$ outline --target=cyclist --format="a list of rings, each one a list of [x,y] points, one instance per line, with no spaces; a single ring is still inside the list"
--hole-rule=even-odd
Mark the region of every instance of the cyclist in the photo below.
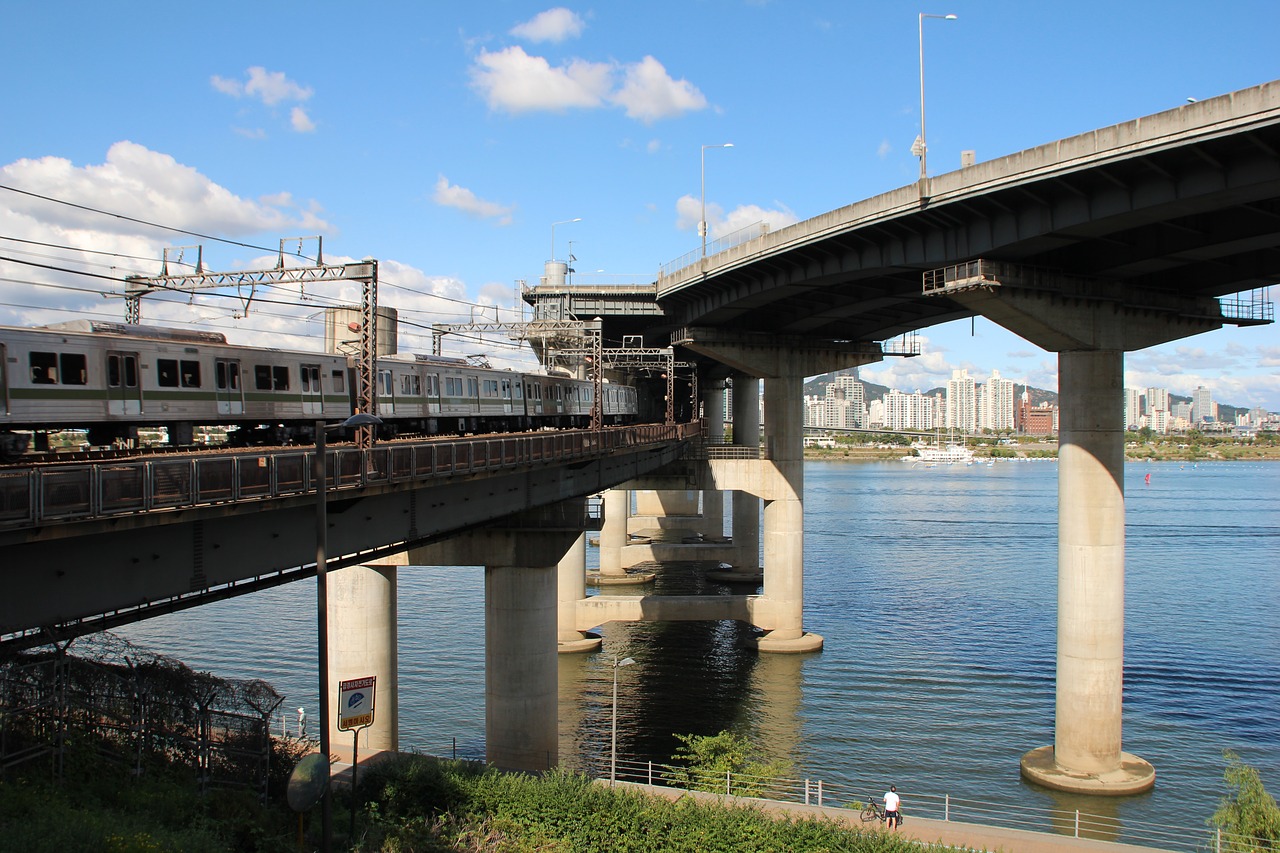
[[[884,794],[885,817],[887,828],[891,830],[896,829],[899,824],[899,816],[900,798],[896,791],[896,786],[891,785],[889,791]]]

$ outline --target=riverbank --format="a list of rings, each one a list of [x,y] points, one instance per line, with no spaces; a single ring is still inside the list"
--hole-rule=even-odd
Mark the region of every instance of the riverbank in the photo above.
[[[1179,462],[1220,461],[1280,461],[1280,442],[1247,442],[1217,439],[1195,443],[1177,435],[1164,441],[1126,442],[1125,455],[1126,461]],[[807,460],[834,461],[890,461],[916,455],[909,446],[860,444],[839,444],[834,448],[805,447],[804,456]],[[1028,440],[1012,445],[1000,445],[984,437],[975,441],[971,439],[968,444],[976,459],[1057,459],[1058,441]]]

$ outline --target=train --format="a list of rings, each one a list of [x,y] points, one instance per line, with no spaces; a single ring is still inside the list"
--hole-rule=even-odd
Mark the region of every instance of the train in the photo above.
[[[342,421],[356,411],[358,380],[356,359],[347,355],[232,345],[222,333],[90,320],[76,320],[32,328],[0,327],[0,458],[12,462],[26,452],[34,434],[38,450],[49,433],[65,430],[86,430],[88,445],[96,447],[136,441],[139,429],[165,428],[171,446],[190,446],[201,428],[226,427],[229,444],[240,446],[313,442],[316,421]],[[394,354],[377,358],[375,391],[380,439],[408,435],[472,434],[590,427],[594,398],[593,382],[570,377],[478,367],[463,359],[417,354]],[[637,388],[621,383],[604,383],[601,408],[604,425],[634,423],[638,413]]]

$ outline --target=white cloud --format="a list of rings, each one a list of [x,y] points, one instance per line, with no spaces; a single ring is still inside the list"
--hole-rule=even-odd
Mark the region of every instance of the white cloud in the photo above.
[[[513,46],[497,52],[482,51],[471,71],[473,85],[483,94],[491,109],[516,113],[539,110],[560,111],[570,108],[594,108],[602,105],[611,85],[609,65],[576,60],[558,68],[552,68],[545,58],[527,55],[521,47]]]
[[[648,124],[660,119],[673,117],[681,114],[706,108],[707,100],[699,90],[686,80],[676,81],[669,76],[664,66],[652,56],[646,56],[641,62],[626,66],[624,84],[609,100],[624,107],[627,115]]]
[[[302,133],[313,132],[315,129],[315,125],[301,106],[296,106],[292,109],[290,118],[293,129],[297,132]]]
[[[741,205],[726,214],[721,206],[713,202],[707,202],[706,207],[709,241],[759,223],[766,223],[771,232],[798,222],[798,217],[784,206],[774,211],[755,205]],[[702,205],[701,199],[688,194],[678,199],[676,205],[676,227],[681,230],[697,231]]]
[[[655,121],[707,108],[707,99],[697,88],[686,80],[674,80],[659,61],[649,55],[638,63],[622,65],[573,59],[554,67],[545,57],[528,55],[519,45],[497,51],[481,51],[471,70],[472,85],[485,99],[491,109],[517,113],[540,111],[562,112],[568,109],[594,109],[610,106],[622,107],[628,117],[650,124]]]
[[[540,13],[528,21],[518,25],[510,31],[511,35],[533,42],[559,42],[580,36],[585,27],[585,21],[578,15],[565,7],[556,7]]]
[[[892,147],[888,139],[884,139],[877,148],[877,156],[881,159],[886,159],[892,151]]]
[[[315,93],[312,89],[289,79],[283,72],[267,71],[263,66],[254,66],[246,69],[246,78],[243,82],[214,75],[209,80],[215,90],[236,98],[248,97],[259,101],[269,107],[288,102],[304,103]],[[299,106],[294,106],[290,111],[290,124],[294,131],[303,133],[315,131],[315,125],[306,112]],[[265,136],[264,131],[235,128],[235,132],[249,138],[261,138]]]
[[[480,199],[471,190],[455,185],[451,185],[445,176],[440,175],[437,180],[432,199],[441,206],[454,208],[480,218],[489,219],[496,219],[499,225],[510,225],[515,207]]]
[[[663,147],[660,140],[655,138],[649,141],[646,146],[646,153],[653,154],[659,153]]]

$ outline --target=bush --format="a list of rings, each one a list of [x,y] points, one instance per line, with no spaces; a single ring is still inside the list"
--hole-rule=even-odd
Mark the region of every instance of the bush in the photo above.
[[[1222,850],[1232,853],[1275,849],[1280,846],[1280,807],[1264,787],[1259,770],[1242,762],[1238,754],[1226,749],[1224,755],[1227,765],[1223,775],[1230,794],[1221,801],[1217,810],[1208,822],[1222,831]]]

